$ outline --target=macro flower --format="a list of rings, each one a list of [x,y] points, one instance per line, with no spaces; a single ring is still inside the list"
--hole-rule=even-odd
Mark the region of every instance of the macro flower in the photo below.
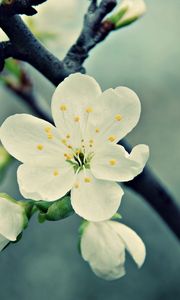
[[[10,241],[14,241],[16,240],[18,236],[26,226],[27,224],[27,218],[25,212],[25,208],[19,203],[6,194],[0,194],[0,252]]]
[[[139,99],[133,91],[125,87],[120,87],[102,92],[97,82],[90,76],[76,73],[65,79],[56,89],[52,99],[52,114],[56,127],[43,120],[27,114],[18,114],[11,116],[5,120],[0,129],[0,137],[3,145],[10,154],[23,163],[18,169],[17,176],[21,194],[26,198],[36,200],[53,201],[62,197],[71,189],[71,204],[77,214],[90,221],[102,221],[111,218],[116,212],[120,204],[123,194],[123,190],[117,182],[123,182],[131,180],[142,171],[149,155],[149,148],[145,145],[138,145],[134,147],[130,154],[121,146],[116,143],[132,130],[139,120],[141,107]]]
[[[118,222],[113,221],[95,222],[89,222],[85,227],[81,238],[80,245],[81,254],[84,260],[88,262],[91,268],[96,275],[104,279],[108,280],[112,280],[117,279],[125,275],[125,270],[124,266],[125,262],[125,250],[127,250],[132,257],[135,262],[138,266],[140,268],[144,262],[146,254],[146,250],[143,242],[139,236],[130,228],[125,225]]]

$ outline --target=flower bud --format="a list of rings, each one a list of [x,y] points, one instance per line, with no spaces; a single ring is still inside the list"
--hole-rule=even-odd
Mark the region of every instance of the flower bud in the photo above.
[[[68,217],[74,213],[74,211],[71,205],[71,201],[69,196],[67,196],[59,200],[55,201],[51,204],[52,203],[45,203],[42,201],[40,201],[37,205],[37,206],[40,210],[39,218],[39,222],[42,223],[46,220],[53,221],[57,221]]]
[[[115,29],[117,29],[121,27],[126,26],[130,24],[140,18],[146,11],[146,5],[144,1],[142,0],[123,0],[122,2],[115,12],[109,19],[115,26]]]
[[[16,241],[18,237],[26,227],[28,223],[28,219],[26,215],[26,208],[24,204],[15,200],[8,195],[6,194],[2,194],[1,192],[0,197],[0,252],[9,242],[13,241],[12,242]]]

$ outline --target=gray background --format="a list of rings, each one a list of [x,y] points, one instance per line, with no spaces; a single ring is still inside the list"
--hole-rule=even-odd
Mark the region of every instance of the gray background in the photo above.
[[[180,266],[180,251],[178,242],[166,226],[144,200],[130,190],[126,190],[124,198],[120,211],[123,216],[123,222],[136,230],[144,240],[147,248],[147,256],[146,261],[142,269],[139,271],[127,255],[127,275],[120,280],[109,282],[104,281],[96,277],[90,270],[88,265],[82,260],[77,251],[78,226],[80,219],[76,216],[60,222],[38,225],[35,217],[25,233],[22,241],[16,245],[10,247],[0,254],[0,299],[5,300],[31,300],[47,299],[60,300],[90,300],[115,300],[119,299],[128,300],[132,299],[143,300],[180,300],[180,286],[179,282]],[[140,123],[128,137],[130,144],[147,143],[151,148],[151,157],[149,163],[156,174],[169,189],[176,199],[180,203],[180,173],[179,169],[180,159],[180,52],[180,20],[179,16],[180,6],[180,0],[147,0],[148,8],[148,14],[138,22],[130,27],[112,34],[108,40],[92,51],[91,56],[86,64],[88,73],[94,76],[100,83],[104,89],[121,85],[129,86],[136,91],[140,97],[142,104],[142,115]],[[16,98],[0,88],[0,122],[7,116],[16,112],[28,112],[27,108]],[[0,190],[15,196],[20,197],[15,179],[17,164],[11,168]],[[41,95],[50,103],[50,97],[54,88],[46,82],[34,71],[33,76],[39,79],[36,87]],[[48,89],[44,90],[45,82]]]

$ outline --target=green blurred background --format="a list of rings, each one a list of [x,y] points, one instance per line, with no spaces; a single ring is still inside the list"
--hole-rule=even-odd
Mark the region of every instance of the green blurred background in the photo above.
[[[96,277],[90,270],[88,265],[81,258],[78,253],[77,248],[79,218],[75,215],[64,221],[38,225],[35,217],[25,233],[22,241],[16,245],[10,247],[0,254],[0,300],[37,300],[41,299],[46,300],[77,300],[81,299],[86,300],[132,300],[180,300],[180,249],[177,240],[155,212],[147,205],[145,201],[133,192],[126,189],[124,199],[120,209],[124,223],[136,230],[143,239],[147,248],[147,257],[143,268],[138,270],[127,254],[127,275],[119,280],[111,282],[104,281]],[[180,205],[180,81],[180,16],[180,0],[146,0],[148,7],[148,12],[145,17],[131,26],[112,34],[108,39],[92,51],[91,55],[86,64],[88,74],[93,75],[104,89],[121,85],[127,86],[135,90],[140,97],[142,104],[142,115],[140,123],[127,139],[131,144],[146,143],[150,146],[151,156],[149,163],[155,173],[168,188]],[[1,88],[0,93],[0,124],[8,116],[17,112],[31,112],[18,98]],[[49,105],[54,87],[43,79],[36,71],[30,70],[40,97],[44,97]],[[13,196],[20,198],[20,196],[15,178],[18,162],[9,171],[6,179],[0,187],[1,192],[7,192]]]

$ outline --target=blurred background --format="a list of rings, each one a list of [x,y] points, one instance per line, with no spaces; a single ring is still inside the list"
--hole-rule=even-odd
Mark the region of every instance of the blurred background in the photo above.
[[[132,300],[180,300],[180,249],[178,241],[159,217],[146,203],[143,199],[130,190],[126,189],[124,199],[120,209],[124,223],[133,228],[143,239],[147,248],[147,255],[145,263],[141,270],[138,270],[128,255],[126,263],[127,275],[120,280],[108,282],[98,278],[91,272],[88,265],[81,258],[77,251],[79,218],[75,215],[61,222],[47,222],[41,225],[37,225],[37,217],[33,218],[20,243],[11,246],[0,254],[0,299],[5,300],[40,300],[60,300],[91,300]],[[148,13],[139,21],[128,27],[113,33],[107,40],[93,50],[86,64],[87,73],[95,77],[104,89],[121,85],[127,86],[135,90],[140,97],[142,105],[142,114],[140,123],[130,135],[126,138],[133,146],[139,143],[145,143],[150,146],[151,154],[149,164],[157,175],[175,198],[180,203],[180,58],[180,20],[179,16],[180,6],[180,1],[146,0],[148,7]],[[88,0],[68,0],[60,1],[48,0],[48,4],[42,5],[39,10],[39,21],[36,15],[33,19],[33,26],[39,30],[40,26],[45,30],[53,31],[56,35],[56,41],[50,38],[48,46],[53,52],[61,58],[76,37],[81,28],[83,13],[87,5]],[[0,86],[0,124],[11,114],[23,112],[33,113],[18,97]],[[36,71],[25,65],[30,74],[39,98],[49,110],[50,102],[54,87],[48,82]],[[21,200],[16,180],[16,170],[19,163],[14,163],[0,187],[0,191],[5,192]]]

